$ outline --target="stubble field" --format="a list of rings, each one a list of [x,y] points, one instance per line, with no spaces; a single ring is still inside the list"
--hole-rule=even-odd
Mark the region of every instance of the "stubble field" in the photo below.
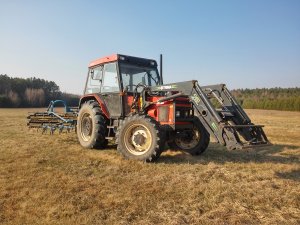
[[[43,135],[26,127],[26,116],[29,109],[0,109],[0,224],[151,224],[300,224],[300,112],[265,111],[261,110],[246,110],[255,124],[266,124],[265,130],[273,146],[250,150],[228,151],[219,145],[211,143],[207,151],[201,156],[193,157],[184,153],[166,150],[157,163],[148,164],[125,160],[116,152],[116,147],[112,145],[106,150],[88,150],[81,148],[74,133],[58,135]]]

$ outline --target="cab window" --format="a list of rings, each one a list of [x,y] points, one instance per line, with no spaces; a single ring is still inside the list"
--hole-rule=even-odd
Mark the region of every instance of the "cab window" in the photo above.
[[[154,86],[158,85],[160,81],[159,76],[157,70],[157,68],[153,67],[146,67],[124,63],[120,63],[120,71],[122,79],[124,89],[131,92],[135,90],[136,87],[140,84],[146,85],[149,86]]]
[[[87,87],[85,92],[86,94],[93,93],[99,93],[100,91],[100,86],[103,74],[103,66],[100,66],[93,68],[89,70],[89,74],[88,78]]]
[[[118,75],[117,70],[116,63],[109,63],[104,65],[104,69],[103,70],[104,72],[102,80],[102,86],[101,91],[102,93],[109,92],[119,92],[119,88]]]

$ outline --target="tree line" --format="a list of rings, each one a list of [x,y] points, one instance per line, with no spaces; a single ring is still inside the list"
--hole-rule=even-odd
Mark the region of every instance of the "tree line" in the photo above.
[[[48,105],[51,100],[60,99],[66,101],[69,106],[77,106],[79,101],[79,96],[67,93],[62,93],[59,88],[59,87],[55,82],[37,78],[34,77],[25,79],[23,78],[14,78],[2,74],[0,77],[0,107],[44,107]],[[236,89],[231,91],[243,108],[260,109],[288,110],[289,111],[300,111],[300,88],[263,88],[257,89]]]
[[[296,87],[297,88],[281,88],[277,87],[277,88],[243,89],[237,89],[232,91],[232,93],[238,101],[242,106],[243,108],[254,109],[270,109],[275,110],[296,111],[300,111],[300,88]]]
[[[5,74],[0,74],[0,107],[46,107],[51,100],[60,99],[66,101],[69,106],[77,106],[79,101],[79,96],[67,93],[60,92],[59,86],[55,82],[37,78],[36,77],[28,78],[16,78],[10,77]]]

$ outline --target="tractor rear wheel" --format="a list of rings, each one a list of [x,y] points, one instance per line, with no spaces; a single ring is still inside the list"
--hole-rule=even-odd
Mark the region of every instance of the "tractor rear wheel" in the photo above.
[[[143,161],[148,162],[152,162],[158,159],[162,151],[162,133],[159,128],[158,123],[150,117],[145,115],[135,115],[126,118],[119,127],[116,134],[116,141],[118,150],[125,158],[130,159]]]
[[[81,145],[85,148],[105,148],[107,145],[108,141],[109,140],[105,139],[107,129],[106,120],[103,114],[101,109],[96,101],[91,100],[83,104],[80,110],[78,115],[77,126],[77,133],[78,139]]]
[[[209,134],[198,118],[195,118],[194,122],[194,126],[192,130],[187,130],[180,133],[177,133],[175,139],[171,142],[168,144],[171,148],[178,149],[182,150],[191,154],[192,155],[199,155],[203,153],[207,148],[209,144],[210,139],[210,135]]]

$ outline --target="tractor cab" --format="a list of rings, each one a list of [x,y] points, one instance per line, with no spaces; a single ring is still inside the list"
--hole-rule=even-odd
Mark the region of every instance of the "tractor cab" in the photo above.
[[[90,63],[88,75],[84,92],[84,94],[90,94],[99,93],[104,94],[111,93],[130,92],[134,92],[137,87],[137,91],[139,91],[138,85],[155,86],[162,84],[162,80],[159,75],[157,68],[157,64],[155,60],[140,58],[129,56],[122,55],[116,54],[118,55],[114,55],[96,60]]]
[[[117,54],[106,57],[90,62],[88,74],[84,91],[84,96],[95,95],[99,97],[107,109],[107,117],[112,118],[118,118],[126,116],[131,112],[132,104],[135,95],[140,93],[145,86],[150,87],[162,84],[162,80],[158,72],[157,66],[157,62],[154,60],[135,57]]]

